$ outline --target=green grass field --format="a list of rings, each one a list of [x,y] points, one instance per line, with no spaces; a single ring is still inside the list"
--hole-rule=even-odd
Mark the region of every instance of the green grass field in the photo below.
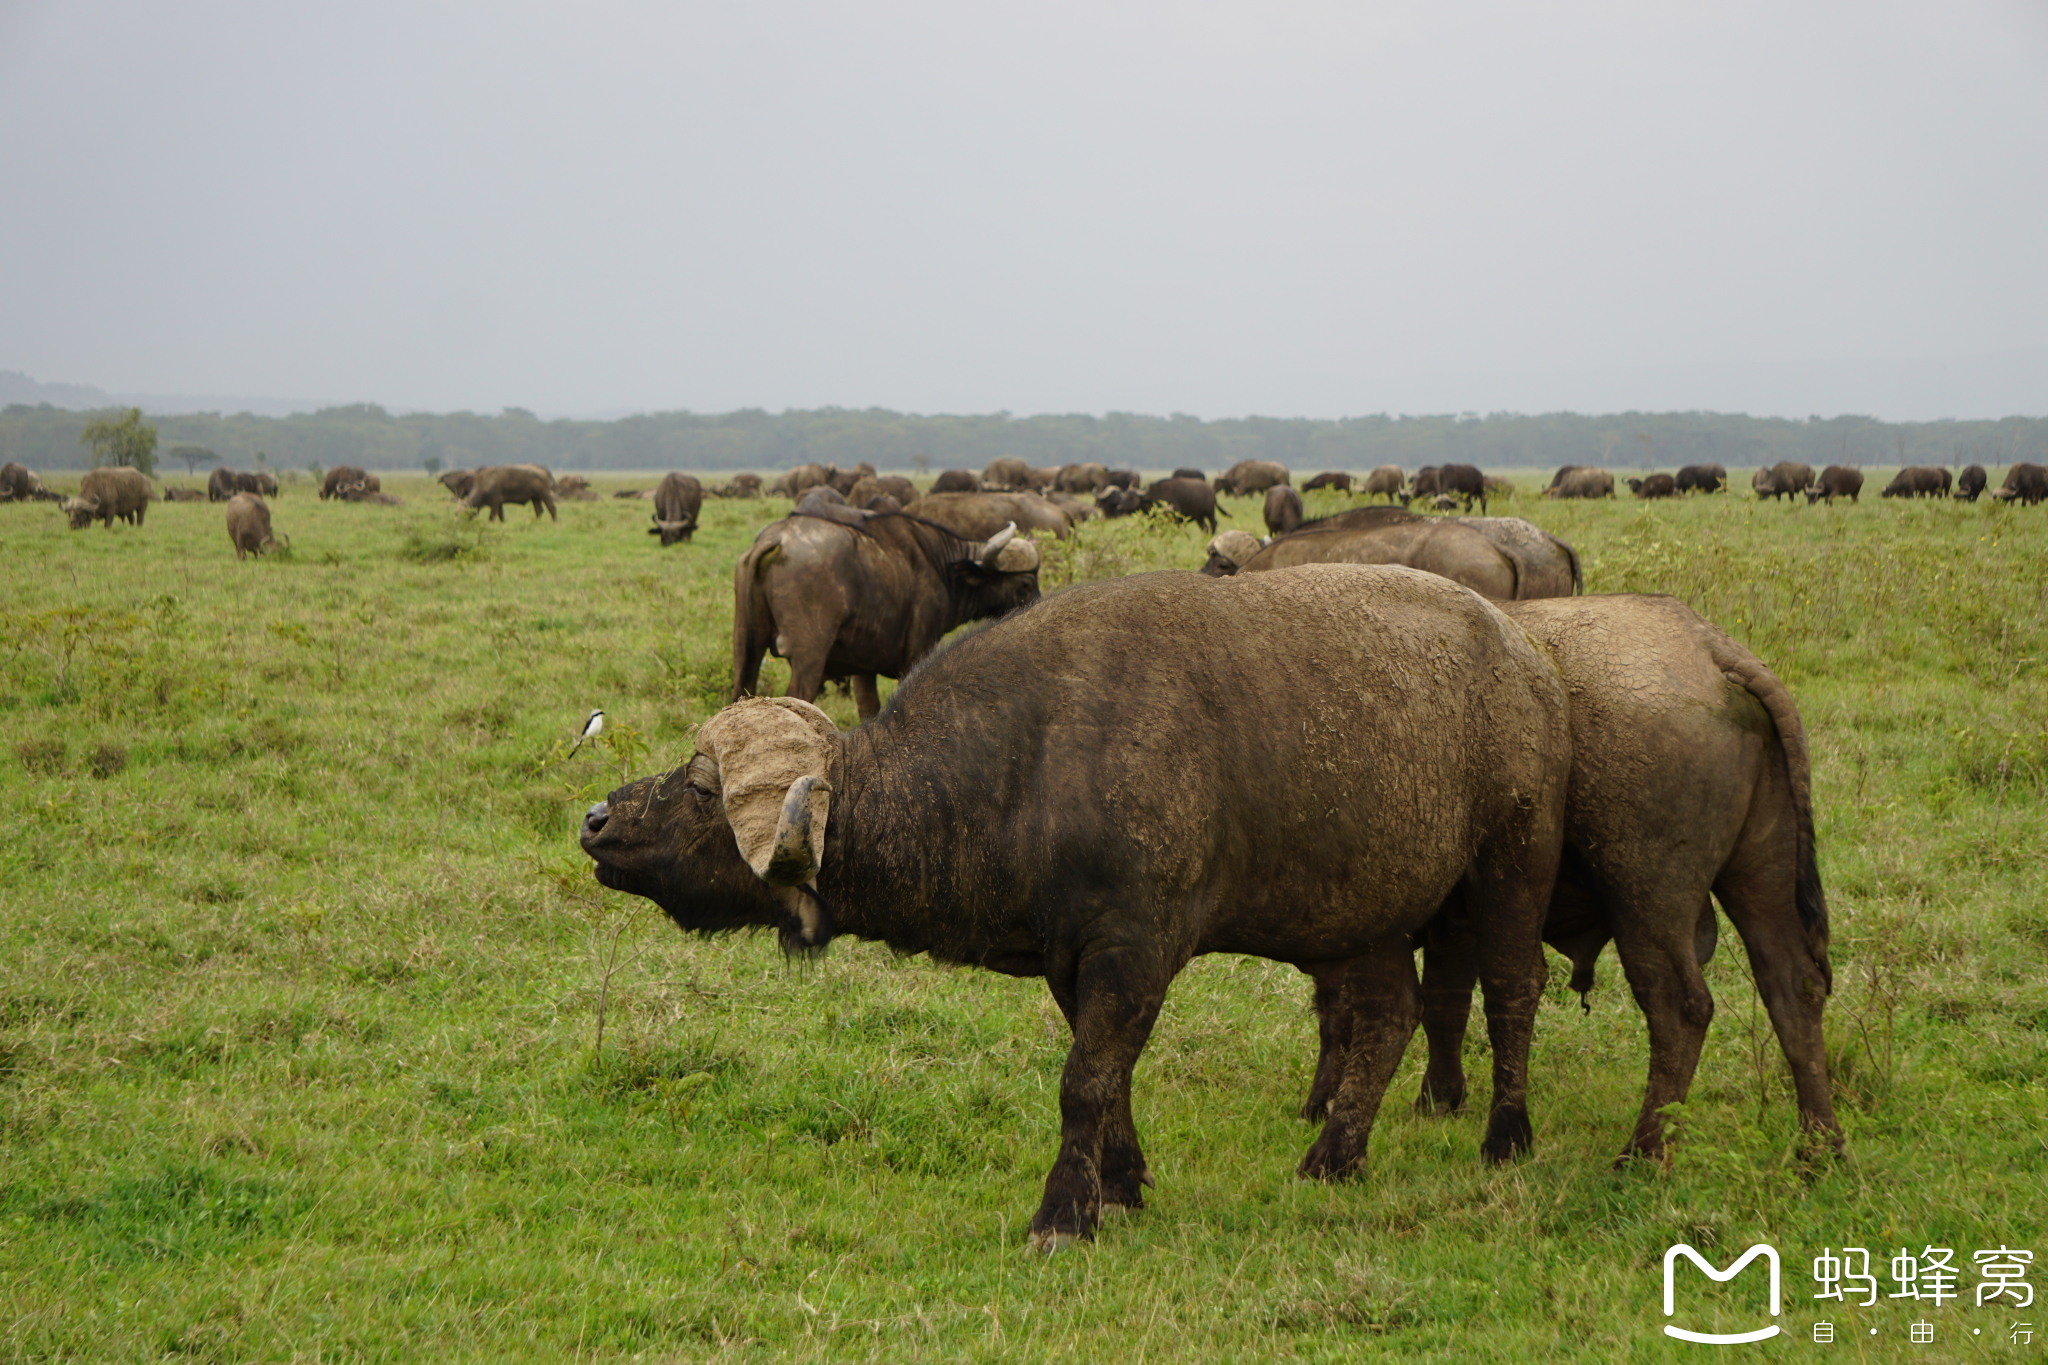
[[[678,763],[729,687],[732,562],[783,503],[709,503],[695,544],[660,551],[641,502],[566,503],[556,524],[511,508],[503,528],[463,521],[426,479],[394,478],[403,508],[319,503],[301,482],[274,504],[289,553],[238,564],[214,505],[155,505],[144,528],[70,532],[50,504],[0,506],[0,935],[0,1358],[11,1360],[1581,1360],[1714,1358],[1661,1336],[1661,1255],[1682,1239],[1723,1263],[1756,1240],[1784,1253],[1786,1337],[1746,1350],[1765,1358],[2042,1360],[2048,1307],[1975,1306],[1974,1249],[2048,1247],[2048,510],[1950,504],[1765,505],[1744,494],[1667,504],[1511,504],[1581,549],[1589,591],[1671,591],[1745,641],[1790,682],[1811,730],[1837,983],[1828,1023],[1848,1159],[1816,1169],[1800,1162],[1789,1085],[1730,931],[1708,973],[1720,1007],[1671,1165],[1612,1169],[1641,1094],[1644,1032],[1610,952],[1588,1016],[1555,976],[1531,1073],[1537,1152],[1500,1170],[1479,1163],[1480,1117],[1416,1118],[1417,1042],[1376,1131],[1369,1176],[1335,1188],[1295,1180],[1315,1038],[1305,977],[1256,959],[1203,959],[1179,979],[1136,1078],[1136,1114],[1158,1184],[1145,1211],[1110,1219],[1097,1243],[1046,1259],[1023,1247],[1054,1147],[1065,1028],[1042,984],[938,966],[844,940],[813,965],[785,963],[771,936],[686,939],[649,904],[599,889],[573,839],[580,811],[624,778]],[[1812,1257],[1847,1243],[1871,1248],[1875,1272],[1898,1248],[1955,1247],[1962,1300],[1814,1310]],[[1047,587],[1202,560],[1198,530],[1092,522],[1047,558]],[[1754,1327],[1761,1294],[1749,1275],[1722,1291],[1687,1282],[1692,1327]],[[592,706],[613,721],[600,746],[565,756]],[[1907,1323],[1935,1322],[1935,1347],[1908,1346]],[[1258,530],[1257,502],[1235,499],[1235,525]],[[1819,1316],[1837,1323],[1838,1345],[1810,1344]]]

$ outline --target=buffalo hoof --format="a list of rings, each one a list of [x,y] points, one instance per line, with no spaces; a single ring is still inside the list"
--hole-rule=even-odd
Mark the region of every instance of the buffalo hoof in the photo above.
[[[1443,1085],[1431,1085],[1426,1078],[1414,1105],[1416,1113],[1424,1116],[1439,1117],[1463,1114],[1467,1107],[1465,1088],[1462,1081],[1454,1087]]]
[[[1481,1147],[1482,1157],[1494,1164],[1503,1164],[1533,1148],[1533,1131],[1525,1111],[1518,1107],[1496,1110],[1489,1125],[1489,1131]]]
[[[1135,1210],[1144,1208],[1143,1189],[1155,1185],[1148,1169],[1141,1167],[1133,1171],[1105,1177],[1102,1183],[1101,1200],[1105,1208],[1118,1207]]]
[[[1298,1178],[1333,1182],[1349,1178],[1362,1170],[1365,1154],[1362,1145],[1340,1130],[1327,1127],[1304,1156],[1297,1170]]]
[[[1086,1239],[1080,1234],[1055,1230],[1031,1231],[1027,1243],[1029,1250],[1049,1256]]]

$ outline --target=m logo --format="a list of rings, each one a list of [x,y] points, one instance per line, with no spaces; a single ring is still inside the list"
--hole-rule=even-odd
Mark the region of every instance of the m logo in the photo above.
[[[1753,1245],[1724,1271],[1717,1269],[1688,1244],[1677,1244],[1668,1248],[1663,1260],[1663,1306],[1666,1317],[1675,1315],[1674,1268],[1680,1255],[1686,1257],[1712,1280],[1724,1283],[1732,1279],[1757,1258],[1763,1257],[1769,1265],[1770,1315],[1777,1318],[1781,1305],[1780,1261],[1775,1248],[1765,1244]],[[1667,1336],[1690,1342],[1706,1344],[1737,1344],[1761,1341],[1778,1335],[1782,1329],[1774,1325],[1748,1332],[1721,1334],[1695,1332],[1667,1324],[1663,1330]]]

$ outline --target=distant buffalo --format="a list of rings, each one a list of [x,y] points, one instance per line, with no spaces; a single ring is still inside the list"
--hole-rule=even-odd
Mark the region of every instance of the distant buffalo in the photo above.
[[[1724,492],[1727,487],[1727,476],[1725,468],[1718,464],[1684,465],[1678,472],[1675,480],[1678,493],[1684,494],[1696,491],[1709,493]]]
[[[1823,500],[1831,504],[1836,496],[1846,496],[1852,503],[1858,501],[1864,477],[1860,470],[1848,466],[1832,465],[1824,469],[1816,485],[1806,491],[1806,495],[1809,505],[1818,500]]]
[[[250,554],[260,555],[266,550],[276,548],[277,542],[273,536],[270,509],[262,497],[248,493],[238,493],[227,502],[226,525],[237,559],[241,560]]]
[[[1170,476],[1174,478],[1190,478],[1200,480],[1205,478],[1203,471],[1198,468],[1185,466],[1176,468]],[[1135,479],[1132,484],[1122,486],[1129,487],[1135,487]]]
[[[2010,468],[2001,488],[1992,495],[1995,500],[2008,502],[2017,501],[2025,505],[2039,504],[2048,498],[2048,467],[2030,462],[2016,462]]]
[[[654,524],[647,533],[659,536],[661,547],[666,548],[680,541],[687,543],[697,527],[703,492],[699,479],[671,470],[655,489],[653,518]]]
[[[381,492],[381,481],[379,475],[351,465],[340,465],[327,470],[319,497],[323,499],[338,499],[348,501],[364,501],[366,495]],[[449,480],[461,476],[468,476],[469,471],[452,471],[442,476],[443,483],[453,487]]]
[[[1200,479],[1172,477],[1156,481],[1142,493],[1120,489],[1106,489],[1097,498],[1097,508],[1107,519],[1130,515],[1156,507],[1164,507],[1177,519],[1196,523],[1211,534],[1215,532],[1219,510],[1213,490]]]
[[[1631,478],[1626,481],[1633,495],[1639,499],[1653,499],[1674,497],[1677,493],[1676,480],[1672,475],[1658,473],[1642,478]]]
[[[139,527],[143,524],[148,504],[155,497],[149,480],[132,466],[91,469],[83,478],[78,496],[65,500],[62,505],[72,531],[83,529],[96,519],[101,520],[109,531],[117,518]]]
[[[466,500],[475,485],[476,471],[471,469],[458,469],[445,472],[438,476],[438,481],[459,501]]]
[[[1063,539],[1071,534],[1072,520],[1064,510],[1038,494],[1028,492],[931,494],[904,505],[906,514],[927,519],[967,539],[989,540],[1007,524],[1014,524],[1022,533],[1044,532]]]
[[[558,520],[551,473],[546,468],[536,465],[487,466],[477,470],[469,493],[463,500],[465,506],[473,511],[488,508],[489,520],[504,521],[504,504],[530,504],[537,520],[544,509],[551,520]]]
[[[9,462],[0,468],[0,502],[40,500],[44,501],[61,500],[59,496],[46,490],[37,476],[18,462]]]
[[[854,507],[868,508],[875,498],[882,496],[894,497],[900,507],[907,505],[921,496],[910,479],[895,475],[868,475],[858,480],[846,494],[848,503]]]
[[[723,498],[734,499],[761,498],[762,494],[762,479],[758,474],[748,473],[735,474],[731,482],[718,489],[716,495]]]
[[[1033,475],[1031,467],[1022,459],[1006,457],[991,461],[982,474],[982,486],[991,491],[1031,491]]]
[[[1409,493],[1410,498],[1427,501],[1439,495],[1438,466],[1425,466],[1417,470],[1410,484]]]
[[[1264,508],[1264,520],[1269,532],[1274,535],[1281,535],[1296,529],[1304,519],[1303,503],[1299,494],[1292,487],[1277,485],[1267,490]]]
[[[1273,461],[1242,460],[1214,480],[1214,492],[1240,496],[1261,493],[1272,486],[1290,484],[1290,472],[1286,466]]]
[[[798,466],[777,477],[770,485],[768,490],[772,495],[797,498],[810,489],[822,485],[829,485],[832,472],[822,465],[811,463]]]
[[[1546,493],[1547,497],[1558,499],[1596,499],[1614,496],[1614,478],[1606,469],[1578,466],[1568,466],[1559,471]]]
[[[1899,471],[1881,493],[1884,498],[1901,497],[1948,497],[1953,479],[1946,468],[1932,467],[1909,467]]]
[[[275,475],[267,471],[239,472],[219,465],[210,472],[208,483],[208,497],[210,501],[225,501],[240,493],[250,493],[265,497],[276,497],[279,492],[279,484]]]
[[[1303,485],[1303,491],[1314,491],[1326,488],[1349,494],[1353,487],[1353,479],[1350,473],[1331,471],[1318,474]]]
[[[1752,479],[1752,487],[1760,499],[1769,498],[1774,500],[1780,497],[1795,499],[1814,483],[1814,476],[1810,466],[1803,463],[1786,461],[1778,463],[1768,468],[1759,468]]]
[[[1408,500],[1405,475],[1397,465],[1383,465],[1372,471],[1366,482],[1365,490],[1368,497],[1386,496],[1390,504],[1398,500],[1405,505]]]
[[[1075,495],[1091,495],[1109,485],[1109,472],[1103,464],[1083,462],[1066,465],[1060,469],[1053,486],[1059,492]]]
[[[1128,489],[1135,488],[1140,480],[1137,471],[1127,469],[1107,471],[1105,486]],[[1195,477],[1200,478],[1199,473]]]
[[[933,482],[929,491],[933,493],[963,493],[980,491],[980,481],[972,471],[960,469],[943,471]]]
[[[1956,482],[1954,498],[1975,503],[1988,484],[1988,473],[1981,464],[1971,464],[1963,469]]]

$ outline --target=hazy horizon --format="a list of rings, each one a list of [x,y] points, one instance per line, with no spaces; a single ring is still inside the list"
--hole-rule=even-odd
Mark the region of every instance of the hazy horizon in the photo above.
[[[777,7],[413,3],[306,12],[225,0],[165,9],[129,0],[0,2],[0,178],[11,190],[0,246],[0,369],[119,394],[567,416],[877,407],[912,413],[1134,413],[1332,418],[1369,413],[1701,411],[1915,421],[2048,414],[2048,8],[2022,0],[1690,8],[1573,0],[1540,9],[1497,3],[940,6],[920,0],[849,7],[799,0]]]

